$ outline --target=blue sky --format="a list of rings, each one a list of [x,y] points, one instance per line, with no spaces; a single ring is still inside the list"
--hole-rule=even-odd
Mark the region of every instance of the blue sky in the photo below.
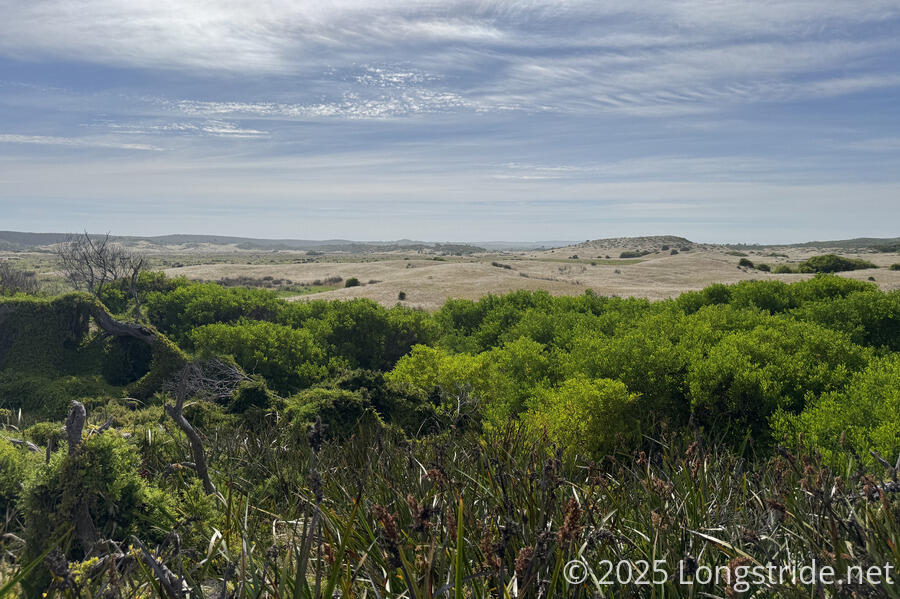
[[[110,231],[116,234],[210,233],[259,237],[459,240],[577,240],[624,235],[679,234],[698,241],[773,242],[900,234],[900,3],[896,0],[636,0],[631,2],[451,0],[420,2],[337,0],[325,1],[0,0],[0,229],[43,231]]]

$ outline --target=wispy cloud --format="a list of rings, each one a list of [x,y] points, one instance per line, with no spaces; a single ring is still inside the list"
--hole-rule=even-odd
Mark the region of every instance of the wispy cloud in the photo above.
[[[52,146],[62,146],[80,148],[103,148],[125,150],[151,151],[160,150],[160,148],[148,144],[126,143],[96,139],[32,135],[6,134],[0,133],[0,143],[45,145]]]
[[[545,223],[571,223],[551,237],[583,238],[605,223],[634,223],[651,210],[680,225],[732,221],[732,232],[751,222],[757,233],[776,208],[785,218],[815,213],[823,231],[828,221],[882,228],[900,181],[899,105],[900,4],[895,0],[651,0],[623,3],[582,0],[455,0],[209,1],[196,3],[167,0],[0,0],[0,207],[6,215],[26,208],[23,198],[45,207],[72,197],[104,214],[132,214],[144,204],[127,205],[121,198],[169,198],[166,212],[190,211],[196,217],[249,212],[251,200],[264,207],[271,227],[289,228],[309,215],[318,215],[313,233],[381,237],[339,230],[340,221],[352,213],[362,226],[407,227],[396,236],[429,236],[410,228],[417,222],[436,235],[470,221],[501,228],[511,219],[545,239]],[[840,198],[852,197],[867,207],[848,219]]]

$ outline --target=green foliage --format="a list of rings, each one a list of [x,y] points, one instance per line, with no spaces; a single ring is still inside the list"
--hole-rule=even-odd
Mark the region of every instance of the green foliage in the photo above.
[[[789,265],[785,264],[780,264],[775,267],[773,272],[776,274],[791,274],[799,272],[794,268]]]
[[[846,258],[833,254],[817,256],[812,257],[801,263],[798,267],[799,272],[826,273],[830,273],[863,269],[876,268],[874,264],[866,260]]]
[[[40,457],[22,448],[17,448],[6,439],[0,438],[0,515],[6,516],[16,505],[22,489],[22,481],[25,480],[26,473],[40,462]]]
[[[0,298],[0,369],[12,369],[44,372],[54,370],[71,372],[84,366],[85,362],[99,357],[98,348],[82,345],[88,335],[90,296],[83,294],[70,294],[50,299],[20,296],[8,299]]]
[[[686,379],[694,411],[701,421],[729,430],[737,441],[745,431],[758,440],[768,437],[768,420],[778,410],[797,413],[823,393],[840,389],[847,383],[852,372],[864,366],[869,356],[867,351],[851,343],[845,335],[815,325],[786,321],[777,321],[750,330],[731,333],[710,349],[707,356],[691,363]]]
[[[133,447],[113,431],[85,438],[75,454],[56,452],[48,465],[41,465],[27,481],[23,494],[22,509],[26,524],[26,560],[40,555],[49,545],[70,537],[72,525],[84,512],[89,514],[100,538],[125,539],[128,534],[139,534],[146,539],[160,539],[166,535],[172,519],[172,504],[164,493],[149,486],[139,475],[140,457]],[[43,568],[37,568],[25,586],[35,595],[45,588],[49,578],[49,572]],[[92,548],[81,547],[77,541],[62,545],[69,558],[83,557]]]
[[[756,265],[756,269],[763,272],[771,272],[771,266],[765,263],[760,263]]]
[[[0,371],[0,406],[16,409],[21,409],[32,418],[62,418],[72,400],[84,400],[88,401],[92,398],[100,398],[104,401],[121,395],[120,389],[110,385],[99,375],[86,375],[78,376],[4,369]]]
[[[900,356],[894,354],[873,362],[864,370],[854,375],[845,389],[827,393],[801,414],[781,414],[776,423],[776,433],[786,441],[792,441],[802,434],[803,442],[822,452],[828,462],[839,468],[845,468],[851,458],[850,449],[868,466],[879,466],[869,452],[873,450],[893,462],[900,452]]]
[[[203,284],[194,283],[178,287],[170,292],[150,292],[147,297],[147,313],[150,320],[160,331],[178,343],[190,343],[192,330],[204,325],[220,323],[232,323],[242,319],[255,320],[275,320],[283,303],[274,291],[236,287],[226,288],[213,283]]]
[[[590,379],[580,376],[566,380],[558,387],[540,390],[531,401],[530,410],[522,417],[527,427],[534,432],[548,435],[550,439],[559,442],[570,457],[579,454],[585,456],[601,456],[613,453],[617,445],[630,446],[634,443],[639,429],[636,411],[636,395],[629,392],[622,382],[609,379]]]
[[[308,330],[294,328],[269,322],[247,321],[235,325],[215,324],[202,326],[193,330],[190,335],[191,342],[201,353],[229,355],[247,372],[262,375],[279,393],[288,394],[303,389],[324,378],[328,372],[325,353]]]
[[[792,316],[799,320],[815,322],[831,329],[847,333],[854,342],[865,346],[884,347],[893,352],[900,351],[900,292],[883,293],[872,287],[864,291],[858,291],[839,297],[806,302],[791,312]]]
[[[149,371],[129,387],[129,393],[136,398],[144,400],[161,390],[165,382],[171,379],[173,375],[187,363],[187,358],[183,351],[174,343],[163,335],[157,335],[153,341],[151,348],[152,356]]]
[[[354,277],[351,277],[345,280],[345,288],[360,286],[360,282],[358,278]]]
[[[900,271],[900,263],[893,263],[889,268],[890,270],[895,271]]]
[[[284,414],[299,438],[304,438],[307,429],[317,418],[321,418],[326,434],[333,438],[346,438],[362,426],[382,425],[382,421],[376,411],[361,393],[342,389],[313,388],[299,393],[287,399]]]
[[[190,284],[185,277],[167,277],[165,273],[160,271],[141,271],[137,278],[134,291],[138,293],[138,298],[142,303],[146,302],[148,295],[152,293],[163,294],[171,292],[178,288]],[[121,278],[105,285],[100,292],[98,298],[112,314],[122,314],[128,311],[129,306],[133,305],[131,282],[130,278]]]
[[[249,380],[241,382],[233,393],[227,407],[227,411],[231,413],[244,413],[252,409],[265,410],[275,406],[276,398],[272,392],[268,388],[264,378],[258,376],[253,377]]]
[[[329,303],[318,318],[305,320],[303,327],[312,332],[317,340],[329,346],[329,352],[346,360],[351,368],[383,370],[389,369],[416,344],[432,343],[436,336],[436,326],[425,313],[400,306],[387,310],[369,299],[356,299],[348,301]]]
[[[66,438],[63,427],[59,422],[38,422],[28,427],[25,431],[25,436],[39,446],[46,446],[52,442],[57,444]]]
[[[739,268],[740,267],[744,267],[753,269],[755,267],[753,262],[747,258],[741,258],[738,263]]]

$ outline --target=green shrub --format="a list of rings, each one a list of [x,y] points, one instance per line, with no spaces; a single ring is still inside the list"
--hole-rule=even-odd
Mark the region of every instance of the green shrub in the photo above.
[[[94,375],[73,376],[69,375],[55,376],[53,372],[45,374],[10,369],[0,370],[0,405],[14,410],[21,409],[32,417],[51,419],[63,419],[71,401],[95,398],[104,401],[121,395],[121,389],[110,385],[98,374]]]
[[[399,301],[403,301],[406,300],[407,295],[406,292],[402,291],[401,290],[398,294],[398,299]]]
[[[607,379],[589,379],[582,376],[566,380],[557,388],[543,390],[537,393],[528,412],[522,418],[528,428],[538,434],[546,433],[552,442],[558,442],[567,456],[578,455],[599,458],[612,453],[618,444],[632,444],[637,435],[638,427],[634,412],[636,395],[629,393],[623,382]]]
[[[830,273],[873,268],[877,268],[873,263],[860,259],[852,259],[843,257],[833,254],[812,257],[801,263],[798,268],[799,272],[810,273]]]
[[[777,434],[786,441],[796,440],[798,434],[802,434],[804,442],[821,451],[828,462],[837,467],[845,467],[849,460],[851,447],[868,466],[879,466],[869,452],[874,450],[893,463],[900,452],[900,356],[894,354],[872,362],[865,370],[854,375],[846,388],[825,394],[806,409],[800,415],[780,414],[775,423]]]
[[[864,291],[856,291],[847,295],[806,302],[791,312],[792,316],[799,320],[814,322],[835,330],[847,333],[855,343],[876,347],[885,347],[891,351],[900,351],[900,292],[884,293],[863,282],[855,282],[860,286],[866,286]],[[837,279],[842,277],[830,277]]]
[[[22,490],[22,484],[30,470],[40,463],[40,458],[37,454],[31,453],[24,449],[17,448],[5,439],[0,438],[0,514],[5,518],[9,510],[15,507]]]
[[[171,500],[161,491],[148,485],[139,475],[140,459],[137,451],[115,432],[108,431],[102,434],[85,437],[77,451],[70,455],[61,451],[56,453],[49,463],[38,468],[33,477],[28,479],[22,495],[23,512],[25,519],[26,563],[66,536],[82,510],[89,514],[99,537],[104,539],[123,540],[130,534],[138,534],[146,540],[161,539],[169,532],[174,521]],[[25,587],[37,597],[49,581],[49,572],[42,566],[33,571]],[[63,547],[68,559],[82,559],[92,548],[80,546],[77,541]]]
[[[894,263],[888,268],[893,271],[897,271],[900,270],[900,263]]]
[[[242,319],[275,321],[285,303],[274,291],[239,287],[225,288],[214,283],[203,284],[196,283],[180,286],[171,291],[155,291],[148,293],[146,306],[149,319],[159,330],[178,343],[190,342],[190,333],[195,329],[204,325],[220,323],[232,323]]]
[[[792,274],[798,272],[798,271],[794,269],[790,266],[786,264],[780,264],[775,267],[773,272],[776,274]]]
[[[358,278],[354,277],[349,277],[345,282],[345,288],[360,286],[360,282]]]
[[[251,409],[259,409],[264,410],[274,406],[276,399],[274,395],[268,388],[263,377],[252,377],[250,380],[242,381],[234,392],[233,392],[227,407],[227,411],[231,413],[244,413]]]
[[[66,438],[62,424],[59,422],[38,422],[28,427],[25,431],[25,436],[38,445],[45,447],[52,442],[57,444]]]
[[[327,373],[325,352],[308,330],[300,330],[268,322],[248,322],[233,325],[223,324],[207,325],[194,329],[190,336],[193,345],[203,354],[232,356],[238,365],[247,372],[261,375],[280,393],[290,393],[309,386],[325,377]]]
[[[763,272],[771,272],[771,268],[768,264],[762,263],[756,265],[756,269]]]
[[[651,252],[644,250],[627,250],[620,253],[620,258],[625,259],[635,258],[639,258],[645,256]]]
[[[848,381],[852,373],[864,367],[871,353],[851,343],[845,335],[813,324],[779,319],[749,330],[732,333],[710,348],[707,356],[691,361],[687,376],[691,402],[698,420],[728,431],[730,439],[738,442],[746,432],[758,440],[765,440],[769,434],[769,418],[778,411],[798,413],[811,401],[823,393],[841,389]]]
[[[738,263],[738,267],[754,268],[754,263],[750,260],[747,258],[741,258]]]
[[[333,438],[346,438],[353,434],[360,427],[382,425],[382,420],[373,407],[361,393],[339,389],[312,388],[287,398],[284,413],[298,437],[304,437],[307,429],[317,418],[321,418],[327,436]]]

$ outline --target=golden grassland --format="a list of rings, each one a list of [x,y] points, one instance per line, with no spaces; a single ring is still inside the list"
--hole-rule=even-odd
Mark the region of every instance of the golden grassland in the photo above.
[[[783,264],[795,265],[809,257],[826,253],[868,260],[879,268],[839,273],[849,278],[874,281],[884,291],[900,289],[900,271],[888,269],[900,260],[898,253],[879,253],[866,248],[848,249],[820,247],[766,247],[738,250],[721,245],[679,243],[679,238],[644,237],[589,241],[578,245],[547,250],[485,253],[466,256],[443,256],[418,252],[308,254],[300,251],[248,251],[201,248],[171,248],[171,253],[155,252],[148,254],[151,268],[164,270],[169,276],[185,276],[189,279],[215,281],[244,277],[261,281],[267,276],[283,282],[278,294],[291,300],[369,298],[387,307],[398,303],[401,292],[406,295],[401,304],[428,310],[438,309],[448,298],[476,299],[488,293],[501,294],[516,290],[544,290],[554,295],[579,295],[590,289],[600,295],[647,298],[653,300],[669,298],[716,283],[732,283],[748,280],[778,280],[789,282],[810,278],[811,274],[775,274],[738,266],[741,257],[773,268]],[[8,254],[24,267],[34,269],[48,283],[58,278],[51,253]],[[625,251],[650,252],[638,258],[622,259],[619,255]],[[345,280],[356,277],[361,285],[344,288]],[[339,277],[340,282],[322,282]]]
[[[353,261],[342,255],[338,261],[325,256],[319,262],[300,264],[209,264],[166,269],[169,276],[182,275],[192,279],[215,280],[235,276],[284,278],[302,284],[331,277],[356,278],[362,283],[359,287],[340,288],[320,293],[294,296],[290,299],[342,299],[366,297],[385,305],[396,305],[400,292],[406,293],[403,304],[428,310],[436,309],[449,298],[477,299],[488,293],[498,294],[520,289],[545,290],[554,295],[579,295],[590,289],[601,295],[644,297],[653,300],[675,297],[685,291],[701,289],[713,283],[733,283],[746,280],[778,280],[789,282],[810,278],[811,274],[775,274],[738,267],[739,257],[731,249],[703,247],[674,255],[664,252],[653,253],[636,260],[617,260],[623,248],[589,251],[579,248],[564,248],[546,251],[478,255],[464,258],[424,259],[420,256],[384,255],[375,260]],[[900,260],[896,254],[844,252],[839,255],[869,260],[880,268],[847,272],[840,275],[861,280],[874,279],[882,290],[900,289],[900,271],[888,270],[890,265]],[[745,252],[748,259],[774,267],[779,264],[795,264],[824,251],[810,248],[767,250]],[[788,258],[767,256],[772,253],[786,254]],[[603,259],[607,254],[614,259]]]

